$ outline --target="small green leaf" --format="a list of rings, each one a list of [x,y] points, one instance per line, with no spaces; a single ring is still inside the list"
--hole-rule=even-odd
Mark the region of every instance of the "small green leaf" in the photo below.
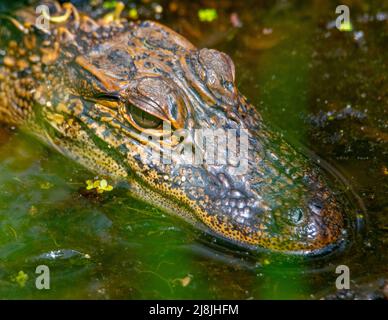
[[[216,9],[208,8],[206,9],[202,9],[198,10],[198,16],[200,21],[203,22],[211,22],[218,18],[218,15]]]
[[[48,181],[40,183],[40,188],[46,190],[51,189],[53,186],[53,184]]]
[[[105,1],[103,4],[103,8],[106,9],[115,9],[117,5],[117,1]]]
[[[86,182],[86,190],[89,190],[96,189],[97,193],[101,194],[102,193],[106,191],[111,191],[113,190],[113,186],[109,185],[107,180],[103,179],[101,180],[94,180],[96,181],[88,180]]]
[[[28,275],[23,271],[19,271],[17,275],[13,278],[13,282],[14,281],[19,284],[20,287],[24,287],[28,279]]]
[[[131,8],[129,11],[129,17],[130,19],[134,19],[135,20],[139,18],[138,16],[138,12],[136,8]]]

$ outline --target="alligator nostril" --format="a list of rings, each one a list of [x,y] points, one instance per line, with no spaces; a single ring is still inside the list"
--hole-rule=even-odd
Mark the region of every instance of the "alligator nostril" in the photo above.
[[[298,207],[299,208],[294,208],[289,210],[288,213],[288,218],[291,223],[296,224],[297,224],[303,221],[303,211],[302,209]]]
[[[320,214],[322,209],[323,209],[323,205],[320,201],[316,200],[312,201],[311,202],[309,205],[310,210],[315,214],[319,215]]]

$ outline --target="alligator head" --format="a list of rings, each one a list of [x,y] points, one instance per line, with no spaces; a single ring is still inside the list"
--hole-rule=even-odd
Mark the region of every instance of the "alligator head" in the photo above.
[[[260,247],[283,252],[306,253],[319,251],[340,240],[345,226],[344,213],[335,195],[316,166],[265,125],[259,113],[236,88],[234,63],[226,54],[212,49],[198,49],[177,33],[155,22],[99,24],[83,16],[82,22],[56,28],[50,35],[45,35],[39,52],[42,56],[40,85],[36,90],[33,98],[40,107],[31,126],[39,136],[54,145],[57,149],[93,170],[120,180],[128,181],[134,194],[224,238],[236,243],[250,247]],[[203,128],[216,133],[215,145],[231,133],[235,134],[237,157],[233,157],[230,151],[218,148],[222,161],[188,162],[184,149],[203,156],[204,150],[197,133]]]

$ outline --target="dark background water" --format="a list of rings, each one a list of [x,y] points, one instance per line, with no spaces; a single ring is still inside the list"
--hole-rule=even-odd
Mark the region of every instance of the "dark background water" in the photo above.
[[[211,47],[224,51],[232,57],[236,66],[238,87],[260,111],[266,121],[283,132],[288,141],[301,143],[335,168],[347,179],[347,187],[355,192],[365,205],[366,211],[358,213],[365,224],[360,240],[345,251],[320,259],[306,259],[267,254],[252,254],[229,247],[194,230],[183,222],[131,197],[124,188],[115,188],[112,192],[93,197],[85,193],[85,181],[94,178],[92,174],[25,135],[5,127],[0,129],[0,298],[213,298],[236,299],[317,298],[324,292],[335,291],[335,267],[341,263],[350,267],[352,286],[388,277],[388,257],[386,248],[388,241],[388,84],[387,80],[388,14],[387,1],[344,1],[350,8],[352,31],[342,33],[334,27],[336,1],[197,1],[128,1],[124,14],[134,7],[141,19],[156,19],[178,31],[199,47]],[[35,288],[35,267],[41,264],[49,265],[51,273],[51,289],[40,291]],[[101,1],[80,1],[72,1],[85,9],[93,3],[96,16],[108,11]],[[199,21],[198,11],[206,8],[215,8],[218,17],[210,22]],[[12,11],[29,1],[0,1],[0,11]],[[14,280],[20,271],[29,278],[24,282]]]

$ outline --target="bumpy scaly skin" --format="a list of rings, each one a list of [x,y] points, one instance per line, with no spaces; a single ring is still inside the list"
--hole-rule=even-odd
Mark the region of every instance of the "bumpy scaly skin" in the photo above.
[[[225,54],[212,49],[198,49],[181,36],[166,27],[154,22],[131,23],[121,20],[110,22],[94,21],[85,14],[79,14],[68,5],[63,7],[50,3],[51,14],[55,17],[68,16],[63,22],[51,22],[49,35],[33,26],[35,19],[33,12],[26,10],[14,15],[20,24],[13,23],[28,33],[19,33],[19,41],[11,40],[2,46],[4,52],[0,60],[0,121],[25,126],[43,141],[92,170],[116,180],[128,181],[134,194],[148,201],[182,217],[200,227],[206,227],[221,236],[244,245],[261,247],[286,252],[310,253],[324,248],[340,239],[345,226],[343,214],[334,194],[327,186],[318,169],[275,133],[268,130],[259,114],[238,91],[234,83],[235,77],[233,61]],[[249,133],[249,160],[247,173],[240,174],[234,170],[237,164],[195,166],[181,163],[173,155],[171,164],[155,163],[147,156],[147,142],[142,141],[140,133],[143,129],[132,115],[134,107],[169,123],[173,130],[203,128],[218,129],[233,129],[246,128]],[[187,137],[182,144],[191,144],[195,149],[195,137]],[[176,149],[178,145],[171,142],[165,148]],[[6,28],[13,28],[11,21]]]

